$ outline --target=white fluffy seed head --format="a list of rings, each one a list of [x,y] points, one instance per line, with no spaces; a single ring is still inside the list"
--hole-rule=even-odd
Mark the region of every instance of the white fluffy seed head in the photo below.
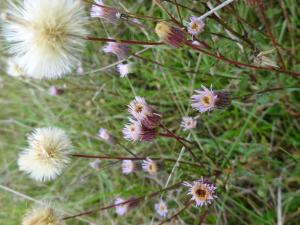
[[[53,208],[46,206],[44,207],[34,208],[27,213],[23,218],[22,223],[22,225],[60,225],[64,224],[62,220],[59,217]]]
[[[23,5],[16,5],[11,2],[6,22],[3,27],[3,34],[10,45],[8,47],[10,53],[18,58],[18,63],[28,76],[38,79],[52,79],[57,78],[71,71],[72,68],[78,64],[81,51],[85,41],[77,36],[83,37],[87,35],[85,27],[87,23],[87,18],[84,14],[84,9],[80,0],[24,0]]]
[[[72,149],[72,145],[70,140],[66,133],[62,130],[58,128],[38,128],[32,133],[28,136],[28,147],[24,150],[21,153],[18,160],[19,169],[29,174],[30,177],[36,180],[41,181],[46,181],[55,179],[63,170],[69,162],[68,154]]]

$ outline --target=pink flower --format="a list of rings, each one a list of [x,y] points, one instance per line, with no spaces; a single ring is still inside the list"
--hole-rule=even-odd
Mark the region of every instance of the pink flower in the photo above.
[[[144,171],[149,173],[150,175],[154,175],[156,174],[158,170],[158,166],[155,161],[151,160],[148,156],[146,159],[147,160],[143,160],[142,167]]]
[[[132,73],[132,67],[133,67],[132,63],[122,63],[118,65],[117,64],[117,68],[121,78],[127,77],[128,75],[128,74]]]
[[[135,167],[135,165],[133,161],[131,160],[123,160],[122,163],[122,173],[124,174],[128,174],[132,173]]]
[[[192,117],[182,117],[181,126],[185,132],[186,131],[192,129],[194,129],[197,125],[197,120]]]
[[[103,49],[104,52],[106,53],[110,53],[114,54],[120,59],[126,58],[128,55],[130,51],[130,49],[128,45],[120,43],[114,42],[108,42],[106,46]]]
[[[119,14],[117,10],[109,7],[105,6],[102,0],[94,0],[95,4],[93,4],[91,9],[90,16],[93,18],[101,18],[106,20],[107,21],[112,23],[117,21],[119,18]]]
[[[168,209],[166,203],[162,200],[159,201],[161,202],[156,203],[154,207],[155,207],[155,210],[160,216],[165,217],[167,215],[168,211]]]
[[[64,92],[65,91],[61,88],[57,88],[56,86],[51,86],[48,91],[49,93],[49,95],[54,96],[58,96],[63,94]]]
[[[106,143],[110,144],[114,144],[114,140],[113,136],[110,135],[106,129],[102,128],[100,128],[98,133],[98,137],[105,141]]]
[[[140,122],[132,119],[130,117],[130,123],[126,124],[124,128],[123,129],[123,135],[125,139],[133,141],[139,141],[141,139],[142,131],[142,126]]]
[[[209,204],[211,204],[212,200],[213,200],[218,197],[215,194],[216,187],[214,185],[206,183],[203,179],[202,177],[201,179],[192,183],[184,182],[183,185],[189,187],[189,189],[188,194],[192,196],[192,198],[190,198],[196,202],[196,206],[201,206]]]
[[[129,204],[128,203],[122,204],[120,203],[125,202],[127,202],[122,198],[117,198],[114,203],[114,204],[118,206],[115,206],[116,212],[119,216],[123,216],[124,215],[128,212],[129,206]]]
[[[161,119],[161,115],[156,112],[152,106],[147,104],[144,98],[137,96],[136,96],[134,100],[129,103],[128,109],[129,113],[137,120],[141,122],[144,127],[149,129],[153,129],[159,126]]]
[[[205,25],[204,22],[196,17],[192,16],[191,18],[190,16],[190,21],[191,21],[188,26],[188,32],[193,35],[197,35],[204,30]]]
[[[198,94],[191,97],[192,101],[192,104],[191,104],[193,108],[201,112],[202,113],[208,111],[209,111],[215,107],[216,101],[218,96],[212,91],[212,86],[209,91],[206,87],[202,85],[203,86],[201,86],[203,90],[196,90],[194,91]]]

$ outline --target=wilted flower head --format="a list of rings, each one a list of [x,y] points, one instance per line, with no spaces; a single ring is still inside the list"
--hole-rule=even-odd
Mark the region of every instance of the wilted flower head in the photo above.
[[[62,220],[59,217],[53,208],[49,207],[38,207],[40,208],[35,208],[31,210],[24,216],[22,221],[22,225],[60,225],[64,224]]]
[[[182,117],[181,126],[185,132],[187,130],[194,129],[197,125],[197,120],[192,117]]]
[[[156,174],[158,170],[158,166],[156,162],[152,160],[148,157],[147,156],[146,160],[143,160],[142,166],[143,170],[147,172],[151,175],[155,175]]]
[[[127,63],[122,63],[117,65],[117,68],[121,78],[127,77],[128,75],[128,74],[132,73],[133,65],[133,64],[129,62]]]
[[[15,56],[18,64],[28,76],[39,79],[45,78],[50,79],[57,78],[69,72],[78,63],[81,50],[84,44],[83,38],[88,34],[85,28],[88,19],[84,15],[84,9],[80,0],[24,0],[22,5],[16,5],[10,2],[10,9],[7,14],[7,19],[3,28],[3,33],[7,40],[10,44],[9,48],[9,52]]]
[[[90,167],[96,170],[99,170],[100,166],[100,164],[101,160],[99,159],[95,159],[95,160],[89,163]]]
[[[56,87],[57,86],[51,86],[48,91],[51,96],[58,96],[63,94],[64,93],[64,89]]]
[[[203,21],[203,20],[200,19],[196,17],[192,16],[191,18],[190,16],[190,22],[188,26],[188,32],[193,35],[197,35],[204,30],[205,25]]]
[[[106,46],[103,49],[104,52],[106,53],[110,53],[114,54],[120,59],[126,58],[129,54],[130,53],[130,49],[128,45],[126,44],[119,43],[115,42],[108,42]]]
[[[229,92],[225,91],[215,91],[215,93],[217,96],[216,102],[215,103],[217,108],[223,108],[227,107],[231,105],[231,98]]]
[[[99,138],[100,138],[106,142],[106,143],[110,144],[114,144],[114,140],[113,136],[108,133],[108,131],[104,128],[100,128],[98,134]]]
[[[162,200],[159,201],[159,202],[155,204],[155,209],[158,214],[163,217],[165,217],[167,215],[168,211],[168,209],[166,203]]]
[[[19,169],[29,174],[30,177],[36,180],[41,181],[53,180],[55,178],[59,175],[69,162],[68,154],[72,147],[71,141],[67,135],[62,129],[50,127],[51,128],[41,128],[35,129],[33,133],[28,136],[28,147],[24,150],[21,153],[18,160]]]
[[[18,78],[25,75],[23,70],[18,64],[16,59],[14,58],[9,58],[7,64],[7,74],[13,77]]]
[[[121,216],[125,215],[128,211],[129,207],[129,204],[128,203],[122,204],[121,203],[126,201],[122,198],[117,198],[115,201],[115,205],[118,205],[114,207],[116,208],[116,213],[120,216]]]
[[[173,24],[163,21],[156,24],[155,31],[156,33],[162,41],[174,47],[181,47],[186,41],[186,36],[187,36],[185,31]]]
[[[94,0],[95,4],[92,5],[91,11],[90,13],[91,17],[96,18],[100,18],[104,19],[108,22],[112,22],[110,23],[116,22],[119,18],[118,14],[119,14],[117,10],[110,7],[105,6],[102,0]]]
[[[274,49],[270,49],[272,50],[264,51],[260,52],[254,59],[254,64],[260,66],[273,67],[277,68],[279,67],[275,61],[270,58],[265,55],[267,55],[272,54],[270,53],[274,52]]]
[[[144,98],[137,96],[136,96],[134,100],[129,104],[128,109],[129,113],[137,120],[141,122],[143,125],[144,126],[149,129],[153,129],[159,126],[161,119],[161,115],[156,112],[152,106],[147,104]]]
[[[131,160],[123,160],[122,163],[122,173],[124,174],[128,174],[132,173],[135,167],[135,165],[133,161]]]
[[[196,90],[194,91],[198,94],[191,97],[192,101],[192,107],[202,113],[208,111],[209,111],[215,107],[216,100],[218,96],[213,92],[212,88],[211,86],[210,90],[205,87],[206,86],[201,86],[203,90]]]
[[[217,197],[215,194],[216,187],[214,185],[206,183],[203,179],[202,177],[201,179],[192,183],[184,182],[183,185],[189,187],[189,191],[188,194],[192,196],[192,201],[193,199],[196,203],[196,206],[201,206],[209,204]]]

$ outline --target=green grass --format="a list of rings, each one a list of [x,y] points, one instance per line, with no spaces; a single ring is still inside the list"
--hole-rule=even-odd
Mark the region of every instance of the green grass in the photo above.
[[[299,149],[300,145],[299,100],[299,79],[272,72],[264,72],[235,67],[185,48],[175,49],[164,46],[154,47],[140,54],[144,57],[165,64],[166,68],[134,58],[129,59],[135,63],[135,73],[122,80],[116,72],[114,66],[94,73],[98,69],[115,63],[117,59],[111,55],[105,55],[101,50],[103,43],[88,43],[83,59],[83,65],[86,75],[79,76],[74,73],[60,80],[52,81],[18,80],[5,75],[6,45],[2,41],[0,103],[0,184],[16,192],[0,189],[0,224],[11,225],[19,224],[24,213],[37,201],[45,200],[54,202],[60,211],[72,214],[112,204],[115,198],[121,196],[125,198],[142,195],[156,191],[164,186],[174,164],[167,162],[155,178],[150,178],[140,171],[125,177],[121,173],[120,164],[111,164],[101,161],[101,170],[97,172],[89,167],[87,159],[75,159],[59,178],[52,182],[38,183],[32,180],[17,168],[16,163],[20,150],[26,146],[26,135],[36,127],[55,126],[62,128],[70,135],[77,153],[128,156],[127,152],[119,146],[110,146],[95,137],[100,127],[106,128],[126,146],[137,155],[156,157],[178,158],[181,146],[173,140],[158,138],[149,143],[131,143],[123,139],[121,130],[128,117],[127,105],[136,95],[143,96],[162,113],[164,123],[177,134],[195,140],[200,147],[192,150],[206,165],[201,169],[183,166],[178,167],[170,181],[170,185],[186,179],[194,179],[204,176],[212,177],[214,170],[221,170],[222,174],[217,180],[218,198],[208,209],[206,224],[247,224],[256,225],[277,223],[280,210],[284,224],[299,224],[300,202],[299,192],[300,182]],[[266,13],[276,40],[286,49],[296,49],[294,59],[287,51],[281,50],[288,71],[300,71],[299,34],[300,14],[295,0],[283,0],[281,5],[274,1],[266,1],[267,9]],[[218,110],[200,115],[198,128],[190,133],[182,131],[179,126],[181,117],[186,115],[195,116],[199,114],[190,108],[190,95],[202,84],[230,91],[236,99],[228,109]],[[87,220],[96,224],[138,224],[157,224],[161,219],[154,213],[154,204],[160,198],[153,198],[141,203],[125,217],[117,217],[113,209],[76,219],[70,220],[67,224],[88,224]],[[147,30],[138,29],[124,22],[117,24],[110,24],[92,19],[90,28],[92,35],[102,37],[110,36],[123,39],[156,41],[157,37],[153,31],[155,24],[150,21],[140,21],[147,26]],[[226,34],[223,28],[212,20],[207,20],[206,32],[199,37],[228,58],[243,62],[250,62],[253,56],[248,46],[242,43],[245,50],[243,54],[236,43],[220,37],[216,39],[207,31]],[[131,12],[165,18],[166,14],[148,0],[138,1],[107,1],[112,6],[125,7]],[[181,187],[163,195],[168,202],[169,216],[178,211],[187,199],[186,188]],[[234,6],[238,15],[255,25],[265,34],[264,28],[254,10],[245,5],[243,1],[238,1]],[[205,209],[192,206],[177,218],[178,224],[198,224],[200,215]],[[268,50],[272,48],[270,40],[263,35],[244,25],[248,37],[260,50]],[[242,28],[233,15],[221,9],[219,16],[232,28],[242,34]],[[285,90],[268,93],[253,97],[250,102],[242,102],[237,98],[278,85]],[[66,89],[62,96],[55,97],[49,96],[48,89],[52,84]],[[179,2],[203,12],[204,8],[200,2],[187,0]],[[188,152],[184,152],[182,160],[193,161]],[[186,21],[191,14],[186,10],[180,10]],[[176,7],[171,6],[167,9],[177,18]],[[143,49],[143,46],[134,46],[131,51],[136,52]],[[288,22],[284,16],[282,5],[290,17]],[[186,73],[182,71],[196,70],[196,74]],[[5,8],[6,3],[0,3],[1,8]],[[276,53],[269,56],[275,59]]]

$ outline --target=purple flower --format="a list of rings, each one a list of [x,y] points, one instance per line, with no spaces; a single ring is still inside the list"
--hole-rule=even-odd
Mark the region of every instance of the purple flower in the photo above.
[[[212,86],[209,91],[206,87],[202,85],[203,86],[201,86],[203,90],[196,90],[194,91],[198,94],[196,95],[191,96],[192,102],[192,104],[191,104],[193,108],[201,112],[202,113],[208,111],[209,111],[215,107],[218,96],[212,91]]]
[[[186,131],[192,129],[194,129],[197,125],[197,120],[192,117],[182,117],[181,126],[185,132]]]
[[[117,10],[112,8],[108,7],[105,6],[102,0],[94,0],[95,4],[93,4],[91,9],[90,16],[93,18],[101,18],[106,20],[107,21],[112,23],[117,21],[119,18],[119,14]],[[102,7],[103,6],[105,7]]]
[[[167,215],[168,211],[168,209],[166,203],[162,200],[161,200],[157,203],[156,203],[154,207],[156,212],[161,216],[164,217]]]
[[[119,216],[123,216],[124,215],[128,212],[129,206],[129,204],[128,203],[122,204],[120,203],[127,202],[122,198],[117,198],[114,203],[114,204],[118,206],[115,206],[116,212]]]
[[[54,96],[58,96],[63,94],[64,92],[65,91],[61,88],[59,88],[55,86],[51,86],[48,91],[49,93],[49,95]]]
[[[122,63],[118,65],[117,64],[117,68],[121,78],[127,77],[128,75],[128,74],[132,73],[132,69],[133,67],[132,63],[128,62],[130,63]]]
[[[147,160],[143,160],[142,167],[144,171],[149,173],[150,175],[154,175],[156,174],[158,170],[158,166],[155,161],[151,160],[148,156],[146,159]]]
[[[196,206],[201,206],[209,204],[217,197],[215,194],[216,187],[214,185],[206,183],[203,179],[202,177],[200,180],[192,182],[193,183],[184,182],[183,185],[189,187],[189,189],[188,194],[192,196],[192,198],[190,198],[196,202]]]
[[[190,22],[188,26],[188,32],[193,35],[197,35],[204,30],[205,25],[203,21],[196,17],[192,16],[191,18],[190,16]]]
[[[122,173],[127,175],[128,174],[132,173],[135,167],[135,165],[133,161],[131,160],[123,160],[122,163]]]
[[[128,45],[120,43],[114,42],[108,42],[106,46],[103,49],[104,52],[106,53],[110,53],[114,54],[120,59],[126,58],[128,55],[130,51],[130,49]]]

